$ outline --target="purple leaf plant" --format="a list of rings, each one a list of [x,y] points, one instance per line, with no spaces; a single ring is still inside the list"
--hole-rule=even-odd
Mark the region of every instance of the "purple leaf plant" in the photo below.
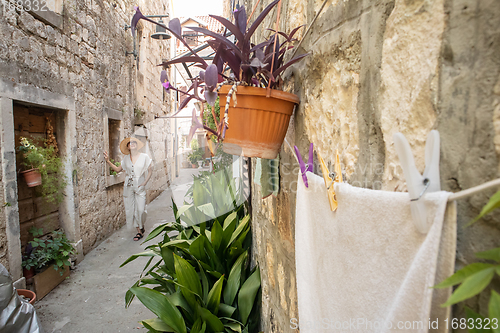
[[[199,75],[193,79],[190,87],[185,92],[176,88],[168,81],[167,71],[162,71],[160,79],[162,86],[168,91],[173,90],[186,95],[177,112],[169,117],[175,117],[192,99],[213,106],[217,98],[218,85],[222,83],[232,85],[234,84],[267,88],[279,88],[279,76],[287,68],[308,55],[304,53],[284,63],[285,52],[293,48],[291,44],[297,40],[294,36],[302,26],[296,28],[289,34],[269,29],[274,33],[265,41],[255,44],[251,42],[251,38],[267,16],[280,0],[275,0],[264,9],[251,25],[247,26],[247,15],[243,6],[233,12],[234,23],[225,18],[214,15],[209,15],[220,22],[226,29],[225,34],[219,34],[201,27],[186,27],[196,32],[212,38],[207,41],[208,45],[216,52],[210,65],[191,48],[181,34],[182,29],[178,18],[169,21],[168,27],[144,16],[140,11],[138,6],[133,7],[136,12],[132,19],[131,28],[134,37],[137,23],[142,19],[163,27],[178,39],[192,54],[165,62],[159,65],[164,67],[179,63],[190,62],[203,69]],[[221,126],[215,131],[202,124],[194,110],[191,131],[202,128],[215,135],[220,142],[227,125]],[[233,34],[236,42],[232,42],[228,37]],[[281,43],[278,36],[282,36],[285,42]],[[202,119],[203,107],[200,115]]]

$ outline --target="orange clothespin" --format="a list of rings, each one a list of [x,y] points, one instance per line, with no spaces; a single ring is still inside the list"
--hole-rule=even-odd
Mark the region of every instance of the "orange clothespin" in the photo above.
[[[330,173],[322,157],[318,151],[318,155],[323,176],[327,190],[331,211],[337,211],[338,203],[336,198],[336,194],[334,188],[334,183],[339,183],[343,182],[342,173],[339,154],[337,149],[336,152],[335,171],[334,173]]]

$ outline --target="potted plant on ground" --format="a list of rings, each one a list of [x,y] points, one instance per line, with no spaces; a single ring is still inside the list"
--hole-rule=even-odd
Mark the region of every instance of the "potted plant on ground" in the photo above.
[[[22,264],[23,268],[27,271],[34,269],[34,280],[35,290],[39,298],[42,298],[69,275],[70,257],[76,253],[70,242],[62,231],[54,231],[50,234],[43,237],[43,229],[32,227],[29,231],[35,238],[31,241],[25,247]]]
[[[165,66],[176,63],[191,62],[204,69],[198,77],[194,78],[192,86],[185,92],[173,87],[168,80],[167,74],[164,70],[160,78],[165,90],[174,90],[187,96],[180,105],[179,112],[192,100],[207,102],[213,106],[218,94],[225,105],[223,119],[217,122],[215,114],[216,131],[201,123],[193,110],[193,128],[203,128],[217,138],[218,142],[223,142],[224,151],[232,154],[273,159],[277,156],[288,127],[288,123],[294,107],[300,101],[296,95],[278,90],[282,83],[280,76],[284,70],[308,54],[300,55],[285,63],[286,51],[293,48],[294,36],[300,27],[293,29],[289,35],[276,29],[268,40],[252,43],[251,38],[264,19],[280,0],[275,0],[263,10],[263,11],[248,28],[245,8],[241,7],[234,12],[234,24],[222,17],[210,15],[222,24],[234,35],[236,42],[231,42],[227,37],[200,27],[188,27],[189,29],[213,38],[207,42],[215,51],[213,61],[210,65],[191,48],[181,35],[181,27],[179,19],[172,19],[167,27],[143,16],[138,7],[131,23],[133,35],[139,19],[143,19],[159,25],[168,30],[185,45],[192,55],[172,60],[161,64]],[[237,94],[237,101],[230,105],[231,96]],[[280,43],[280,36],[285,38],[284,42]]]
[[[64,195],[62,191],[65,187],[67,183],[62,161],[58,154],[55,146],[51,145],[47,145],[45,141],[41,144],[36,144],[34,140],[21,136],[18,150],[21,155],[21,163],[26,171],[19,172],[23,174],[29,187],[37,186],[41,184],[40,194],[50,202],[54,202],[58,203],[62,201]]]
[[[160,225],[149,234],[145,242],[159,237],[158,243],[148,246],[145,252],[134,255],[125,261],[122,266],[139,257],[149,257],[143,275],[126,294],[126,306],[129,306],[135,296],[149,309],[155,314],[156,318],[143,320],[141,324],[152,332],[256,332],[259,321],[259,305],[261,301],[259,295],[261,284],[259,267],[250,265],[251,237],[251,229],[250,217],[241,202],[235,181],[227,182],[225,173],[221,172],[213,175],[197,177],[188,193],[184,207],[179,208],[173,203],[175,221]],[[172,231],[177,231],[177,235],[171,238],[168,234]]]

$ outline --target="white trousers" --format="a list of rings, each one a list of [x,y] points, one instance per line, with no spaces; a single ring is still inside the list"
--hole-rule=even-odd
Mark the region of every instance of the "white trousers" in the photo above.
[[[125,208],[127,226],[139,227],[141,230],[143,227],[146,219],[147,213],[145,208],[146,204],[146,192],[145,187],[138,188],[135,186],[125,186],[123,195]]]

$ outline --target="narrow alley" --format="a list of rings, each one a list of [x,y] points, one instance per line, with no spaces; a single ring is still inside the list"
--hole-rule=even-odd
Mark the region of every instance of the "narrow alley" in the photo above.
[[[148,245],[133,241],[134,230],[129,230],[124,226],[86,255],[84,260],[71,272],[70,277],[41,300],[35,304],[36,310],[40,318],[42,327],[46,333],[72,333],[129,332],[133,329],[144,329],[138,321],[154,317],[154,315],[136,299],[131,304],[129,308],[125,309],[125,293],[138,279],[147,259],[141,257],[121,268],[119,266],[132,255],[141,252]],[[174,217],[171,205],[171,198],[174,197],[177,203],[182,203],[184,194],[189,184],[192,180],[192,175],[198,173],[198,169],[181,169],[179,175],[168,190],[166,190],[147,206],[148,215],[145,227],[149,232],[160,223],[172,221]]]

